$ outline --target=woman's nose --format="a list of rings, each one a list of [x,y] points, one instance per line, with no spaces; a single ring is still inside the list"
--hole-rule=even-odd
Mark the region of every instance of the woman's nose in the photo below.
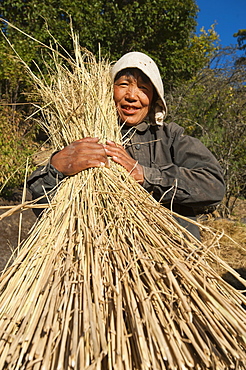
[[[135,100],[137,99],[138,91],[138,87],[136,86],[132,86],[132,85],[128,87],[125,98],[131,100]]]

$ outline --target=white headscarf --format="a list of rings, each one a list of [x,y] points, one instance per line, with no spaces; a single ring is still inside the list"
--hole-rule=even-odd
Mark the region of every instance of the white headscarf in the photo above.
[[[121,57],[114,65],[111,70],[111,76],[113,83],[118,72],[124,69],[129,68],[137,68],[141,70],[150,80],[154,86],[158,95],[158,98],[155,104],[154,108],[154,112],[151,113],[155,115],[154,116],[155,124],[159,125],[163,125],[163,122],[167,112],[167,108],[166,103],[164,97],[164,89],[162,81],[159,70],[156,64],[150,57],[143,53],[139,52],[129,52]]]

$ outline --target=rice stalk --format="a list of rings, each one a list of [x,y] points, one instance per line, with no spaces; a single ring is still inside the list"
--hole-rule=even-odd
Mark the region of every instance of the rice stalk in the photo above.
[[[246,304],[245,297],[220,278],[208,263],[218,261],[212,246],[207,247],[198,241],[175,221],[173,214],[158,203],[136,183],[123,168],[112,162],[110,168],[89,169],[62,181],[48,207],[44,212],[23,244],[15,261],[0,277],[0,369],[145,369],[246,369],[246,314],[242,306]],[[49,81],[36,76],[29,70],[43,104],[40,108],[46,118],[43,123],[55,148],[59,150],[73,141],[88,136],[100,138],[101,143],[108,139],[121,143],[121,138],[112,93],[112,84],[109,77],[110,64],[104,60],[97,61],[93,55],[79,47],[78,39],[73,34],[75,57],[65,63],[54,51],[52,55],[55,68],[50,69]]]

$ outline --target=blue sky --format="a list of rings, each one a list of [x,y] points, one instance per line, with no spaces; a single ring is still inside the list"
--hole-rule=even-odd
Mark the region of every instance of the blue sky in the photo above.
[[[246,29],[246,0],[195,0],[200,10],[197,20],[198,22],[198,31],[203,25],[207,31],[214,22],[218,23],[215,28],[216,32],[220,35],[220,43],[223,47],[238,43],[237,42],[236,38],[232,35],[240,29]]]

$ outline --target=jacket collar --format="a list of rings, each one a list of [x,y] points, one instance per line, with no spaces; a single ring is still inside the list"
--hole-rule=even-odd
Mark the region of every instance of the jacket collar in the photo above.
[[[136,126],[132,126],[132,127],[124,125],[122,128],[122,132],[126,133],[127,131],[132,132],[136,131],[140,132],[144,132],[148,130],[150,126],[150,123],[146,121],[144,121],[140,123]]]

